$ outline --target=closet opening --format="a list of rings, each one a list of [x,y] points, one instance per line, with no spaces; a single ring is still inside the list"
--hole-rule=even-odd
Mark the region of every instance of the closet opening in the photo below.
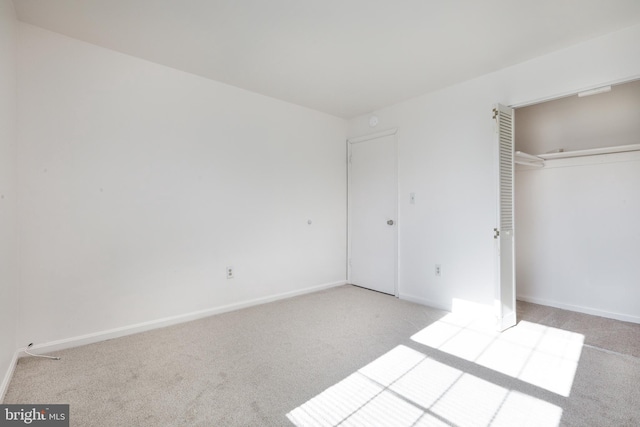
[[[589,96],[571,96],[515,109],[515,223],[517,300],[524,301],[627,321],[640,323],[640,191],[640,80],[612,86],[610,90],[599,90]]]

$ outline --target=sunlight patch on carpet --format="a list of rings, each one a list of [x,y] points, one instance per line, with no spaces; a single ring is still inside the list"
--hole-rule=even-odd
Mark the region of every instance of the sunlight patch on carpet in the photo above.
[[[449,366],[408,347],[400,345],[287,414],[288,419],[296,426],[360,426],[435,427],[456,425],[460,427],[483,426],[515,426],[558,427],[562,414],[562,408],[529,395],[504,388],[491,382]]]
[[[521,321],[515,326],[501,333],[496,331],[484,322],[449,314],[411,337],[416,342],[442,351],[566,397],[570,394],[584,342],[584,335],[525,321]]]

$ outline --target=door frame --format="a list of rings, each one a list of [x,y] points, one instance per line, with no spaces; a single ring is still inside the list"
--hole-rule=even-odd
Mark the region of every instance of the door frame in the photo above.
[[[394,296],[399,298],[398,279],[398,230],[399,226],[398,215],[398,144],[397,135],[398,127],[388,129],[356,137],[346,139],[347,159],[347,261],[346,265],[347,275],[347,281],[351,283],[351,264],[352,242],[352,220],[351,216],[352,210],[352,184],[351,179],[352,175],[351,166],[351,146],[354,144],[365,143],[369,141],[388,136],[394,136],[394,183],[393,187],[395,191],[394,216],[395,226],[393,231],[394,235],[393,261],[394,265]]]

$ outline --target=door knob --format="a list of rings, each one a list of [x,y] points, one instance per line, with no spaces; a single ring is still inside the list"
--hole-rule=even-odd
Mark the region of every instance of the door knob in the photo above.
[[[393,220],[389,220],[388,219],[387,224],[391,226],[392,224],[393,226],[394,222]]]

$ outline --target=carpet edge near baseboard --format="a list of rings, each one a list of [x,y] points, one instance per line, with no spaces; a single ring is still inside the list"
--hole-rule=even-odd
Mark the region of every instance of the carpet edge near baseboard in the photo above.
[[[640,317],[624,313],[620,313],[597,309],[586,306],[568,304],[552,300],[549,300],[521,294],[517,294],[516,299],[522,301],[540,305],[547,306],[570,311],[596,316],[622,321],[640,324]]]
[[[211,308],[153,320],[78,336],[33,345],[30,350],[40,353],[48,353],[89,344],[169,326],[195,320],[214,315],[250,307],[319,291],[348,284],[347,280],[342,280],[309,287],[239,302]],[[27,347],[17,349],[16,355],[20,355]]]

